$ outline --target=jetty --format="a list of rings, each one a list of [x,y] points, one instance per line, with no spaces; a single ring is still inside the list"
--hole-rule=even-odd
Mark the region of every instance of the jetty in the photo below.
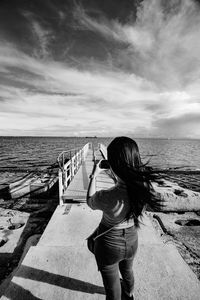
[[[90,209],[85,201],[91,175],[94,170],[95,164],[100,160],[107,157],[107,151],[105,146],[100,144],[96,150],[92,144],[88,143],[83,148],[76,151],[72,157],[66,162],[64,152],[57,158],[60,166],[59,175],[59,203],[45,230],[36,246],[31,246],[29,250],[5,286],[0,299],[5,300],[59,300],[63,299],[70,300],[94,300],[105,299],[105,293],[101,277],[98,271],[94,257],[87,249],[86,239],[98,225],[103,213],[99,211]],[[174,245],[170,242],[164,243],[152,224],[151,217],[152,212],[146,212],[142,221],[142,225],[139,231],[139,247],[133,267],[135,276],[135,300],[173,300],[177,299],[200,300],[200,283],[196,276],[183,259]],[[96,190],[111,188],[114,182],[108,171],[102,170],[96,180]]]

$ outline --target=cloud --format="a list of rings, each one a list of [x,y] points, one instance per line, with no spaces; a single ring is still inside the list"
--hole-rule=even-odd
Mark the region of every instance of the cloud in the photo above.
[[[59,26],[63,26],[61,35],[49,21],[29,12],[24,13],[31,36],[34,40],[32,51],[26,52],[13,41],[0,39],[0,76],[1,80],[0,105],[0,119],[1,129],[0,134],[5,134],[7,127],[8,133],[23,134],[26,127],[26,133],[43,135],[47,134],[60,135],[103,135],[134,134],[138,136],[169,137],[200,137],[200,125],[196,116],[200,110],[200,92],[199,83],[200,63],[199,59],[200,45],[200,33],[198,29],[200,24],[199,6],[191,1],[169,1],[164,7],[162,1],[149,0],[143,1],[137,12],[136,20],[130,18],[122,23],[118,20],[106,17],[102,12],[92,11],[76,5],[73,16],[73,24],[67,24],[67,30],[63,24],[67,14],[65,10],[58,10],[57,14]],[[91,32],[98,43],[88,43],[88,37]],[[84,56],[78,55],[82,50],[81,46],[85,49],[89,49]],[[63,38],[65,33],[71,34],[71,38]],[[97,47],[100,53],[103,48],[104,55],[97,55]],[[63,40],[59,55],[55,55],[57,51]],[[59,41],[56,49],[55,43]]]
[[[53,38],[53,31],[49,29],[45,28],[44,24],[42,24],[41,19],[39,22],[34,14],[27,11],[24,11],[23,14],[25,18],[26,18],[31,30],[31,33],[33,37],[34,41],[34,50],[33,52],[34,56],[41,58],[45,58],[49,56],[50,55],[49,46],[49,45]]]
[[[130,116],[134,117],[137,113],[138,117],[142,115],[143,117],[139,123],[144,122],[145,118],[144,114],[141,110],[141,101],[149,101],[149,95],[153,94],[148,89],[148,82],[146,91],[141,96],[140,88],[146,84],[139,79],[134,77],[134,81],[130,77],[123,73],[105,72],[102,74],[95,71],[80,71],[61,65],[63,64],[52,62],[36,62],[34,65],[34,60],[31,59],[32,63],[26,64],[27,57],[22,55],[21,61],[24,68],[23,73],[28,73],[31,77],[31,86],[30,83],[30,78],[25,77],[17,78],[18,85],[13,86],[5,85],[1,87],[1,94],[5,101],[0,104],[0,108],[3,113],[12,113],[13,125],[20,115],[27,116],[27,122],[33,123],[33,119],[38,125],[45,120],[51,126],[59,124],[62,126],[63,122],[73,125],[75,129],[78,125],[92,131],[96,130],[96,134],[100,132],[106,133],[106,128],[110,127],[111,122],[114,131],[121,131],[121,128],[127,126],[127,122],[123,118],[127,118],[125,104],[129,107]],[[19,71],[18,66],[19,61],[16,59],[16,67],[8,67],[7,72]],[[129,121],[131,126],[138,122],[136,117]],[[94,123],[100,119],[101,126],[95,129]],[[134,110],[132,103],[133,98],[137,99],[134,105]],[[91,121],[92,127],[87,126]],[[40,74],[39,79],[36,74]],[[133,83],[135,88],[133,92]],[[22,125],[21,130],[24,130]],[[21,82],[21,89],[19,84]]]
[[[174,138],[178,136],[181,137],[195,138],[199,138],[200,126],[200,108],[197,112],[187,113],[184,114],[180,116],[175,116],[171,118],[166,118],[160,119],[154,122],[153,126],[155,126],[156,127],[158,132],[162,132],[164,138],[167,135]]]
[[[200,60],[199,56],[200,48],[200,34],[199,30],[200,24],[200,9],[198,4],[191,0],[173,1],[168,1],[164,8],[162,0],[151,0],[149,1],[143,1],[137,13],[137,19],[125,24],[122,24],[115,20],[108,20],[102,17],[97,19],[93,18],[80,8],[76,10],[77,17],[82,26],[88,30],[95,31],[102,35],[107,39],[111,39],[124,44],[124,48],[119,46],[115,54],[117,58],[114,63],[137,75],[155,83],[160,87],[168,89],[182,88],[193,80],[199,77],[200,69]]]
[[[12,68],[9,62],[6,71],[7,77],[13,80],[16,71],[18,75],[15,80],[18,85],[12,83],[12,86],[6,85],[1,86],[1,96],[4,100],[0,105],[0,110],[4,115],[10,113],[12,116],[12,125],[17,124],[20,131],[25,127],[30,128],[30,133],[39,125],[46,132],[44,128],[46,123],[52,128],[68,124],[67,126],[74,126],[74,130],[79,127],[82,128],[80,134],[86,134],[87,130],[93,134],[122,134],[124,131],[128,133],[140,132],[137,128],[143,128],[145,132],[149,132],[149,128],[154,128],[150,135],[172,132],[166,125],[167,130],[164,130],[164,125],[160,127],[159,119],[165,118],[184,115],[186,111],[191,111],[199,109],[198,102],[191,103],[190,95],[185,92],[160,92],[156,86],[149,82],[132,74],[131,75],[118,70],[114,72],[106,69],[94,70],[78,70],[62,64],[51,61],[39,61],[14,50],[11,57],[12,63]],[[27,127],[25,123],[16,121],[23,115],[26,119]],[[98,127],[93,126],[98,120]],[[157,123],[153,122],[156,117]],[[19,60],[21,67],[19,69]]]
[[[89,16],[82,7],[77,5],[75,10],[74,11],[74,18],[78,21],[79,25],[80,26],[75,27],[81,30],[86,30],[86,29],[97,32],[103,35],[104,37],[115,40],[120,41],[122,40],[121,36],[116,27],[116,21],[110,21],[106,19],[103,15],[100,15],[100,22]]]

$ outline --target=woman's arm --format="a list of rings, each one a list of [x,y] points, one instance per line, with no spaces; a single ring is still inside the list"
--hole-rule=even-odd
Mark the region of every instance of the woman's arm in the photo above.
[[[99,167],[98,165],[100,164],[97,164],[97,166],[96,164],[93,172],[90,176],[90,180],[89,184],[86,198],[87,204],[89,204],[89,199],[95,194],[96,190],[96,176],[102,171]]]
[[[94,174],[90,176],[90,180],[87,193],[87,201],[96,191],[96,177]]]

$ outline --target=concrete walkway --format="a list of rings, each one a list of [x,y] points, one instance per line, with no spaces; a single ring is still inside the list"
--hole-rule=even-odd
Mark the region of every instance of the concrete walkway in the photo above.
[[[86,204],[77,205],[73,204],[68,214],[65,212],[69,210],[68,205],[64,205],[57,208],[51,220],[37,246],[31,247],[22,264],[19,268],[1,299],[17,299],[15,300],[32,299],[58,300],[63,299],[69,300],[78,299],[105,299],[104,291],[100,275],[97,269],[93,255],[87,250],[86,241],[85,239],[97,225],[101,217],[101,213],[88,208]],[[200,285],[198,280],[195,275],[181,257],[173,244],[164,244],[154,230],[148,217],[145,216],[143,225],[139,232],[139,249],[135,260],[134,271],[136,280],[135,287],[135,293],[136,299],[147,300],[177,299],[192,300],[200,300]]]

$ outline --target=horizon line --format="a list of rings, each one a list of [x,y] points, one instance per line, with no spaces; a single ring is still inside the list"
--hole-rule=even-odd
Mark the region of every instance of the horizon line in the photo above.
[[[117,136],[123,136],[123,135],[107,136],[70,136],[64,136],[56,135],[58,136],[52,135],[43,135],[39,136],[35,135],[0,135],[0,138],[5,137],[7,137],[12,138],[10,137],[17,138],[54,138],[88,138],[86,139],[93,138],[114,138]],[[200,138],[188,137],[137,137],[136,135],[135,139],[153,139],[170,140],[200,140]],[[129,135],[125,135],[126,136],[131,136]]]

